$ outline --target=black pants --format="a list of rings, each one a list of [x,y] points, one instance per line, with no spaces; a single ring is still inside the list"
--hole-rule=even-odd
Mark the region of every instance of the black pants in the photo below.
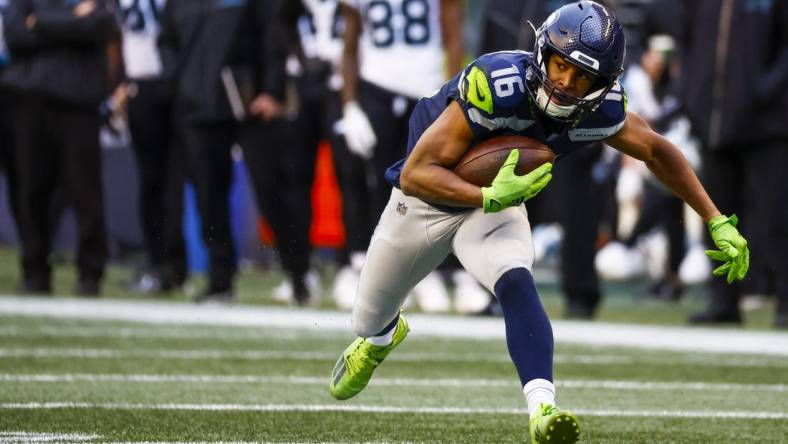
[[[310,247],[309,233],[312,216],[311,191],[314,176],[316,155],[321,133],[321,119],[325,110],[320,102],[302,100],[298,116],[295,121],[280,119],[265,123],[257,121],[246,124],[246,135],[242,143],[244,155],[254,188],[258,207],[266,217],[274,233],[282,267],[291,275],[301,276],[309,269]]]
[[[788,314],[788,258],[785,254],[788,249],[788,182],[785,177],[785,172],[788,168],[788,142],[775,142],[759,146],[742,146],[716,151],[703,152],[704,185],[720,211],[726,215],[738,213],[741,221],[738,228],[748,240],[751,253],[751,267],[745,282],[759,275],[766,276],[771,282],[778,299],[778,313]],[[727,284],[724,278],[714,277],[709,282],[710,310],[732,313],[737,311],[742,283]],[[708,235],[707,241],[710,248],[717,249]]]
[[[229,209],[229,193],[232,182],[232,167],[231,148],[238,139],[241,132],[236,122],[210,123],[194,123],[178,116],[178,142],[185,150],[186,178],[194,185],[198,212],[201,219],[202,238],[206,246],[209,258],[209,291],[224,291],[231,288],[236,269],[236,251],[231,232]]]
[[[136,95],[130,98],[128,105],[129,126],[139,173],[140,188],[139,192],[140,216],[145,245],[146,256],[150,266],[164,277],[177,283],[184,280],[187,272],[185,244],[182,228],[184,174],[182,153],[173,137],[172,112],[169,83],[158,80],[135,81]]]
[[[25,281],[49,282],[50,270],[49,257],[53,223],[49,220],[53,195],[57,186],[62,185],[65,189],[65,195],[74,208],[78,224],[78,246],[77,263],[80,281],[97,281],[102,277],[107,256],[106,235],[102,200],[101,157],[99,142],[100,119],[97,107],[72,106],[39,96],[25,94],[17,98],[14,117],[15,131],[15,151],[19,190],[19,227],[22,249],[22,268]]]
[[[686,252],[685,237],[685,232],[683,221],[684,202],[669,191],[658,187],[653,184],[646,182],[643,194],[643,201],[639,217],[631,234],[624,243],[630,247],[635,245],[639,237],[647,233],[654,228],[660,226],[664,228],[667,235],[669,252],[668,271],[674,274],[678,273],[681,262]]]
[[[561,159],[556,165],[554,171],[554,183],[547,188],[553,187],[549,195],[558,202],[557,214],[564,231],[561,254],[561,285],[568,307],[578,308],[593,313],[600,301],[599,281],[594,264],[596,252],[596,243],[603,206],[603,185],[593,177],[593,168],[600,157],[602,149],[599,144],[581,149]]]

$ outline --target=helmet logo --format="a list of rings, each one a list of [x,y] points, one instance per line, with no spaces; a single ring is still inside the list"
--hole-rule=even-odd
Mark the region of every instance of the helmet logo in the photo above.
[[[571,58],[595,70],[598,70],[600,65],[599,61],[575,49],[570,55]]]

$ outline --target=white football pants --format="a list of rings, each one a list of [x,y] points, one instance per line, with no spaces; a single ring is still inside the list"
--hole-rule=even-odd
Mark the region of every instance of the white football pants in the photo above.
[[[377,334],[396,317],[406,297],[414,286],[439,265],[452,250],[467,271],[491,292],[499,278],[506,272],[515,268],[532,268],[534,253],[530,227],[525,206],[512,207],[498,213],[484,214],[482,209],[472,209],[457,213],[444,212],[415,197],[405,196],[398,188],[393,188],[390,199],[374,232],[361,273],[352,317],[353,329],[358,336],[367,337]]]

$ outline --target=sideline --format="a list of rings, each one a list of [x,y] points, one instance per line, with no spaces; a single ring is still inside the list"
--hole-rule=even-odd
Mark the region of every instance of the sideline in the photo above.
[[[0,296],[0,315],[32,316],[54,318],[122,321],[169,325],[205,325],[291,329],[298,328],[322,332],[351,332],[350,315],[344,312],[257,306],[202,304],[150,301],[138,301],[103,299],[77,299]],[[600,346],[615,346],[645,349],[696,352],[788,356],[788,333],[745,330],[603,323],[553,320],[554,339],[560,343]],[[506,337],[502,318],[486,318],[450,315],[409,314],[408,319],[413,336],[479,339],[502,339]]]

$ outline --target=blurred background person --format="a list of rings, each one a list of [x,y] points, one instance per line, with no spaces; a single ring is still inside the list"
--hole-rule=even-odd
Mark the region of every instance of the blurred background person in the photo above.
[[[14,126],[16,163],[19,185],[19,226],[22,254],[22,290],[29,293],[51,293],[51,269],[49,257],[53,224],[50,220],[50,208],[56,186],[63,183],[67,198],[74,208],[79,228],[79,243],[77,257],[78,279],[75,291],[78,295],[94,296],[99,294],[107,255],[107,249],[102,197],[99,105],[111,92],[115,85],[111,79],[110,48],[119,35],[113,4],[109,1],[99,0],[37,2],[32,0],[12,0],[4,15],[4,32],[13,60],[3,74],[3,82],[15,92]]]
[[[288,36],[290,42],[296,42],[287,61],[288,72],[294,78],[298,96],[298,113],[295,123],[294,140],[298,146],[292,152],[310,164],[311,169],[301,168],[308,174],[298,173],[305,179],[312,179],[317,148],[321,141],[330,141],[336,177],[342,196],[342,215],[346,236],[345,245],[337,251],[338,264],[349,264],[349,251],[364,250],[367,245],[360,245],[358,232],[369,229],[358,225],[366,222],[357,218],[359,201],[355,195],[356,183],[366,180],[362,161],[348,150],[340,130],[342,114],[341,96],[342,84],[341,66],[344,24],[338,0],[317,1],[313,0],[283,1],[276,26],[283,27],[282,32],[275,32],[276,35]],[[348,285],[354,293],[356,283],[346,266],[336,275],[334,288],[347,290]],[[305,287],[311,291],[319,282],[311,272]],[[295,284],[279,287],[279,291],[285,296],[292,292]],[[304,206],[297,210],[306,215],[311,215],[311,208]]]
[[[682,93],[695,133],[701,141],[704,185],[723,213],[741,208],[746,225],[740,227],[751,243],[751,250],[761,252],[753,256],[752,270],[757,274],[766,274],[777,297],[775,325],[782,328],[788,327],[788,257],[784,254],[788,246],[788,181],[784,178],[788,165],[788,128],[785,111],[788,106],[788,6],[785,1],[721,0],[687,0],[682,3],[686,15],[683,25]],[[701,324],[742,323],[739,301],[743,284],[728,285],[720,279],[711,279],[708,286],[709,304],[705,310],[692,316],[689,322]]]
[[[385,178],[386,170],[401,159],[407,143],[409,117],[418,99],[433,94],[442,83],[461,69],[462,47],[462,3],[458,0],[371,1],[365,0],[342,0],[340,6],[345,24],[342,64],[343,85],[342,94],[342,130],[347,143],[348,155],[338,162],[346,171],[339,174],[343,200],[354,206],[345,212],[345,220],[348,224],[348,263],[340,270],[332,293],[338,306],[349,310],[353,305],[358,277],[378,217],[387,203],[391,186]],[[438,274],[433,272],[412,290],[420,307],[428,311],[449,311],[451,305],[445,285]]]
[[[237,271],[235,246],[230,227],[228,195],[232,182],[233,161],[232,148],[237,143],[243,150],[242,154],[250,173],[259,208],[265,213],[283,249],[300,238],[290,234],[290,209],[294,205],[309,205],[292,197],[291,184],[282,180],[282,175],[270,176],[270,165],[280,166],[287,139],[286,127],[281,119],[283,112],[281,101],[284,97],[284,79],[273,77],[278,71],[268,69],[269,57],[278,55],[268,45],[270,21],[275,10],[270,1],[261,0],[216,2],[212,0],[169,0],[165,7],[159,43],[166,76],[172,76],[175,82],[174,115],[178,141],[185,151],[187,178],[194,184],[198,211],[202,225],[202,236],[208,250],[209,262],[208,285],[197,297],[197,301],[230,301],[235,299],[233,283]],[[280,201],[274,197],[277,193],[283,195]]]
[[[139,182],[139,213],[145,251],[145,265],[130,284],[130,290],[144,294],[169,291],[180,287],[187,275],[186,250],[182,228],[184,174],[182,170],[182,152],[177,150],[173,132],[172,113],[173,79],[165,77],[157,44],[166,0],[118,0],[118,9],[123,37],[123,54],[126,82],[119,87],[114,98],[118,106],[126,109],[131,140],[137,166]]]
[[[271,30],[269,70],[274,78],[289,78],[288,84],[296,89],[294,113],[286,122],[287,139],[278,144],[279,152],[274,160],[269,154],[267,161],[267,191],[262,193],[261,199],[267,201],[266,207],[278,212],[281,223],[273,228],[277,235],[277,245],[283,268],[289,277],[273,292],[278,300],[292,300],[301,305],[308,303],[320,289],[319,275],[310,269],[310,223],[312,219],[311,190],[315,172],[317,149],[321,141],[330,141],[338,177],[345,171],[341,156],[345,141],[337,135],[336,127],[341,115],[339,92],[341,88],[339,69],[342,47],[341,40],[343,25],[337,1],[281,0]],[[352,208],[354,202],[343,202],[344,208]],[[287,195],[279,191],[286,183]]]

